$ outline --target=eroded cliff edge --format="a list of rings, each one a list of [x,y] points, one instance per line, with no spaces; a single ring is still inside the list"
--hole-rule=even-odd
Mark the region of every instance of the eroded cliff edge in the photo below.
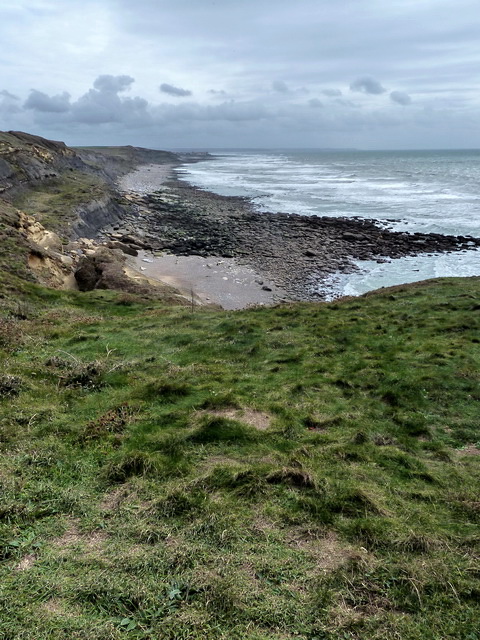
[[[176,154],[133,147],[71,148],[62,143],[23,132],[0,132],[0,268],[2,275],[0,283],[10,288],[14,279],[29,280],[57,288],[76,288],[77,284],[74,274],[82,257],[97,253],[97,248],[89,239],[95,238],[99,230],[122,219],[131,205],[118,191],[115,184],[118,177],[145,163],[176,165],[181,161]],[[132,286],[127,279],[122,282],[124,252],[107,247],[102,249],[99,265],[108,265],[107,271],[112,274],[114,282],[110,283],[103,279],[103,287],[113,286],[136,292],[145,292],[151,288],[148,284]]]

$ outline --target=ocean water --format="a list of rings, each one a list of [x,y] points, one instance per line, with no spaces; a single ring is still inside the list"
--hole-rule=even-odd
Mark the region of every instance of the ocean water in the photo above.
[[[286,212],[306,215],[359,217],[377,220],[394,230],[480,236],[480,150],[436,151],[287,151],[235,151],[218,153],[211,160],[179,167],[179,177],[201,188],[225,195],[238,195],[251,197],[258,211]],[[473,250],[458,253],[426,255],[389,261],[382,264],[370,261],[357,261],[358,271],[348,275],[338,274],[319,284],[319,290],[328,291],[327,296],[357,295],[376,288],[442,276],[465,276],[480,275],[480,251]]]

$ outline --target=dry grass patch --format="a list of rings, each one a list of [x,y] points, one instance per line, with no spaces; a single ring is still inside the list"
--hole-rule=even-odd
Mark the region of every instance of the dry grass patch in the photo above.
[[[258,430],[262,431],[266,430],[271,426],[272,416],[264,412],[247,408],[242,409],[230,408],[225,408],[223,409],[213,410],[202,412],[203,415],[207,415],[235,420],[249,425]]]
[[[287,540],[290,546],[306,552],[311,555],[315,562],[316,571],[321,571],[325,573],[337,570],[350,561],[355,560],[362,562],[367,559],[368,552],[363,549],[356,549],[344,542],[339,540],[337,535],[332,531],[325,532],[312,530],[303,528],[298,528],[290,531],[287,535]]]
[[[104,496],[104,498],[100,504],[99,507],[101,511],[109,512],[114,511],[119,508],[123,501],[128,497],[129,493],[129,488],[125,486],[120,486],[115,489]]]
[[[107,537],[107,534],[103,531],[96,531],[83,534],[79,530],[77,521],[73,521],[63,535],[57,538],[53,542],[53,547],[57,549],[61,552],[68,552],[75,548],[80,548],[86,553],[97,553],[102,550]]]
[[[15,567],[16,572],[17,571],[25,571],[31,569],[35,563],[36,559],[36,555],[34,554],[27,554],[21,559]]]

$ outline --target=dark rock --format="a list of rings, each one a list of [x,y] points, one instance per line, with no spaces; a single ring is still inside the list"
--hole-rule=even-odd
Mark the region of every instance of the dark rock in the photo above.
[[[343,232],[342,234],[342,238],[350,242],[356,242],[365,240],[365,236],[359,234],[348,232]]]
[[[131,246],[122,242],[118,241],[111,241],[106,245],[110,248],[115,249],[119,249],[124,253],[133,257],[138,256],[138,250]]]
[[[95,261],[90,258],[83,258],[80,262],[74,274],[79,290],[84,292],[94,290],[100,276],[100,272],[95,265]]]

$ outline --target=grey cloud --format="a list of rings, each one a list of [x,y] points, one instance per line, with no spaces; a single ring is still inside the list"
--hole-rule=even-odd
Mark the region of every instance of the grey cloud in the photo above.
[[[97,124],[119,122],[130,122],[142,123],[146,126],[150,120],[147,110],[148,102],[140,97],[122,99],[116,94],[110,94],[99,92],[94,90],[90,90],[76,102],[72,106],[72,116],[75,121],[91,124]]]
[[[274,91],[281,93],[285,93],[283,94],[289,93],[289,89],[287,85],[284,81],[279,80],[272,82],[272,87]]]
[[[321,108],[324,106],[322,102],[317,98],[313,98],[308,101],[309,106],[313,108]]]
[[[320,92],[324,95],[330,97],[337,97],[342,96],[342,91],[338,89],[324,89]]]
[[[94,88],[101,92],[108,93],[113,93],[115,94],[124,91],[129,88],[135,79],[127,75],[111,76],[113,75],[100,75],[94,82]]]
[[[6,90],[2,90],[1,92],[0,90],[0,96],[11,100],[15,100],[18,101],[19,99],[17,96],[11,93]]]
[[[366,93],[364,94],[379,95],[385,93],[386,89],[376,80],[370,77],[363,77],[357,79],[349,85],[352,91]]]
[[[50,96],[40,91],[32,89],[29,96],[24,104],[24,108],[47,113],[64,113],[70,110],[70,94],[66,92],[54,96]]]
[[[162,83],[160,86],[160,91],[169,95],[177,97],[183,97],[192,96],[192,92],[189,90],[183,89],[167,83]]]
[[[0,113],[4,116],[13,116],[21,112],[22,110],[18,103],[20,98],[3,89],[0,93]]]
[[[412,101],[410,96],[407,93],[398,91],[394,91],[390,93],[390,100],[398,104],[405,106],[411,104]]]
[[[147,126],[151,121],[148,111],[148,102],[141,97],[127,98],[121,97],[117,94],[128,88],[135,81],[132,77],[123,75],[119,76],[101,75],[94,81],[94,87],[72,104],[71,108],[73,121],[91,124],[98,124],[120,122],[130,124]]]
[[[273,115],[261,104],[257,102],[237,102],[232,100],[214,106],[210,105],[203,105],[196,103],[191,103],[174,106],[167,104],[160,105],[153,110],[153,114],[154,120],[164,123],[171,121],[215,121],[242,122],[266,119]]]
[[[360,105],[353,102],[349,100],[342,98],[336,98],[334,102],[339,105],[342,106],[350,108],[359,108]]]

